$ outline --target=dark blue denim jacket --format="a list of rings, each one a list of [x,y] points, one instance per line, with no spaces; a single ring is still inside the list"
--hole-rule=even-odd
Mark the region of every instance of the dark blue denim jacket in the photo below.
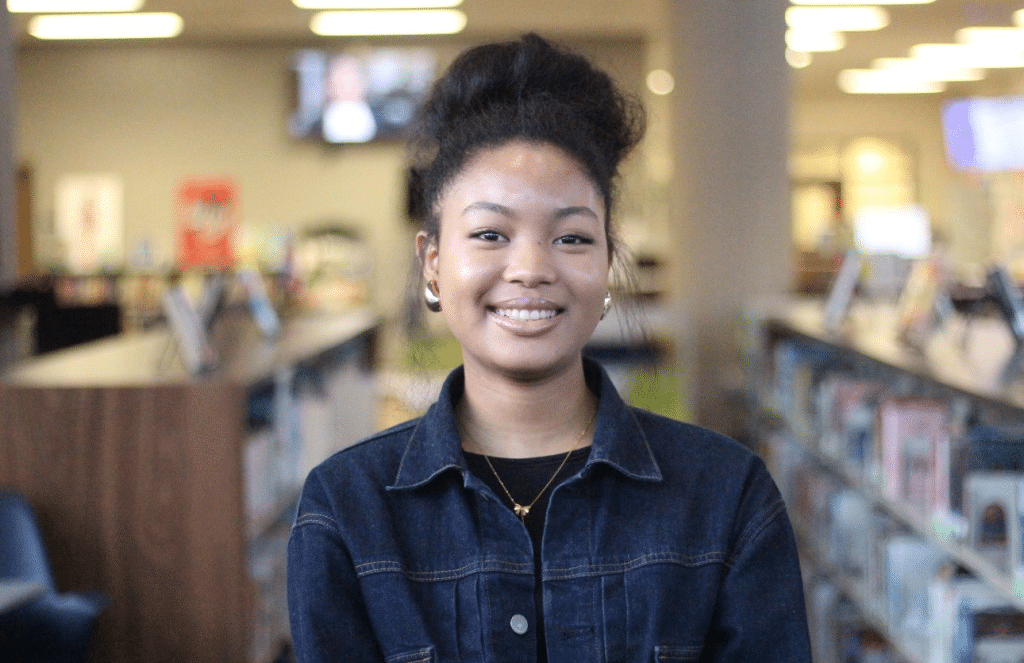
[[[704,661],[776,663],[811,661],[795,541],[781,499],[761,460],[744,448],[721,435],[625,405],[600,366],[587,364],[588,381],[600,396],[593,447],[584,469],[553,489],[541,549],[547,653],[553,663]],[[423,417],[376,435],[331,457],[308,476],[289,544],[288,591],[293,640],[299,663],[383,661],[387,663],[456,662],[535,662],[534,560],[528,531],[503,500],[467,469],[461,450],[453,403],[463,389],[461,368],[448,377],[439,399]]]

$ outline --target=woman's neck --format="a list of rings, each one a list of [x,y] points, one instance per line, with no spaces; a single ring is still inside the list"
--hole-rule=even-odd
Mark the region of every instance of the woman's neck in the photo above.
[[[465,391],[456,409],[460,424],[464,448],[468,451],[497,457],[526,458],[554,455],[588,445],[592,439],[592,425],[598,401],[586,386],[581,359],[573,368],[543,379],[526,383],[503,378],[489,371],[479,370],[468,364],[465,369]]]

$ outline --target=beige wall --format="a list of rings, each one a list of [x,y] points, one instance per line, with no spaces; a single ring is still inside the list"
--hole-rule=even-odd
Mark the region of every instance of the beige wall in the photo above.
[[[142,44],[133,45],[38,47],[21,49],[17,66],[17,158],[34,169],[35,236],[44,261],[47,246],[53,247],[53,191],[58,176],[75,173],[115,173],[124,178],[127,252],[144,240],[150,242],[159,264],[173,259],[173,199],[178,184],[188,176],[230,176],[239,185],[243,223],[255,229],[297,229],[327,221],[342,221],[359,229],[371,245],[377,268],[375,299],[387,313],[396,308],[412,250],[412,230],[403,218],[403,145],[398,143],[334,147],[294,140],[285,130],[289,108],[289,63],[292,46]],[[581,46],[637,92],[642,81],[643,49],[639,41],[613,41]],[[465,45],[445,42],[437,49],[444,62]],[[628,196],[626,208],[634,215],[641,196]]]

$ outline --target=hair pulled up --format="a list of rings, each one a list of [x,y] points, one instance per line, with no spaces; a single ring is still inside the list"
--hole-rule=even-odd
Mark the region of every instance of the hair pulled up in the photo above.
[[[412,165],[411,170],[413,203],[429,237],[436,238],[440,230],[437,203],[446,186],[479,151],[518,139],[547,143],[559,147],[579,162],[603,196],[609,239],[619,165],[642,138],[645,128],[645,116],[640,101],[618,89],[611,77],[580,55],[564,50],[531,32],[518,40],[482,45],[464,51],[438,80],[421,108],[418,125],[412,143]]]

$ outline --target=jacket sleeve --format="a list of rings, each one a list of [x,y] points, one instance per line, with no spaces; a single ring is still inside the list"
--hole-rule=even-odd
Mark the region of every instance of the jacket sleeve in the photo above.
[[[741,521],[742,526],[724,571],[711,628],[707,636],[700,659],[701,663],[718,663],[742,661],[785,661],[789,663],[810,663],[811,656],[802,580],[795,538],[782,499],[764,467],[758,462],[760,478],[753,482],[757,487],[745,502],[757,504],[756,508],[740,508],[752,516]]]
[[[353,562],[344,546],[339,527],[328,504],[322,483],[314,472],[307,481],[288,545],[288,604],[294,650],[298,663],[324,663],[344,660],[356,663],[383,663],[384,659],[377,644],[363,600]]]

